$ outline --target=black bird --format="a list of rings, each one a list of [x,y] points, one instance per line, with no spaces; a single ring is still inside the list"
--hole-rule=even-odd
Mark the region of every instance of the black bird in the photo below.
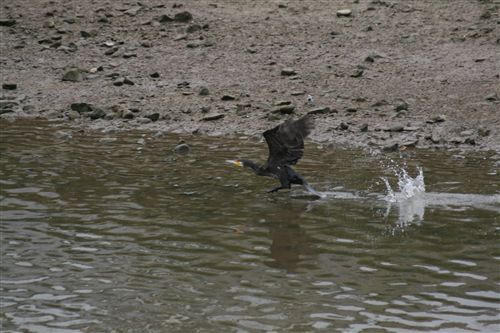
[[[283,123],[271,129],[264,132],[263,135],[268,145],[269,151],[269,155],[266,163],[261,166],[252,161],[243,159],[241,160],[227,160],[227,162],[238,166],[247,168],[252,170],[256,175],[270,177],[280,181],[280,186],[268,191],[269,193],[277,191],[281,189],[290,189],[292,184],[302,185],[310,192],[321,197],[321,193],[314,190],[303,177],[298,174],[291,166],[296,164],[303,155],[304,147],[304,140],[309,134],[313,126],[313,121],[311,117],[307,115],[295,121],[287,120]]]

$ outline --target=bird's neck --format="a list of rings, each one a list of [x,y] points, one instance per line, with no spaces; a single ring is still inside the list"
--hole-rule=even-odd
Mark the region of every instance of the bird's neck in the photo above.
[[[249,169],[253,171],[254,173],[259,174],[262,172],[262,167],[260,166],[256,163],[250,160],[242,160],[243,165],[244,167]]]

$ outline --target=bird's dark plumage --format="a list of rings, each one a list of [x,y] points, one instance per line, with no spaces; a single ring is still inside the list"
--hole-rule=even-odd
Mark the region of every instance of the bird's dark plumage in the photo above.
[[[307,115],[297,120],[288,120],[281,124],[263,133],[269,149],[269,155],[266,163],[262,167],[252,161],[246,160],[228,161],[237,165],[249,168],[257,175],[271,177],[279,180],[282,184],[269,192],[274,192],[282,189],[291,188],[291,184],[296,184],[303,185],[311,192],[320,196],[320,194],[310,187],[305,179],[293,170],[291,166],[296,164],[302,158],[304,151],[304,140],[310,133],[313,127],[313,121],[311,117]]]

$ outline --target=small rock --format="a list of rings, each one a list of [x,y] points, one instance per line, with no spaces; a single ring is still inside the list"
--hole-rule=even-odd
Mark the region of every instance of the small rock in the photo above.
[[[398,112],[403,111],[407,111],[409,107],[408,103],[402,100],[401,99],[395,107],[395,111]]]
[[[206,116],[201,119],[204,121],[212,121],[224,118],[225,115],[220,113],[216,113],[218,114],[214,114]]]
[[[200,87],[199,94],[200,95],[204,96],[209,95],[209,89],[206,87]]]
[[[492,93],[488,95],[484,98],[488,101],[497,101],[498,99],[498,95],[496,93]]]
[[[157,72],[153,72],[155,73],[151,73],[150,76],[152,78],[159,78],[160,76],[161,75]]]
[[[237,99],[233,96],[231,95],[226,95],[228,94],[224,95],[221,98],[222,101],[227,101],[233,100]]]
[[[388,102],[384,99],[378,101],[373,104],[372,103],[372,107],[378,107],[383,106],[388,104]]]
[[[289,105],[293,103],[290,101],[278,101],[274,103],[274,106],[276,106]]]
[[[113,85],[118,86],[122,86],[124,84],[125,78],[121,77],[118,78],[113,81]]]
[[[192,24],[190,25],[186,28],[186,32],[189,33],[193,33],[197,31],[199,31],[203,28],[200,25],[196,24]]]
[[[368,125],[367,123],[363,123],[360,127],[360,131],[363,132],[367,132],[368,130]]]
[[[431,119],[426,122],[428,123],[440,123],[445,121],[446,120],[446,116],[442,115],[438,115],[431,118]]]
[[[0,26],[5,26],[10,27],[16,24],[16,20],[14,19],[0,19]]]
[[[190,151],[190,146],[183,141],[180,141],[178,145],[175,146],[174,151],[175,153],[180,154],[188,154]]]
[[[290,114],[294,113],[295,107],[294,105],[280,105],[282,106],[278,106],[271,110],[271,113],[276,114]]]
[[[133,119],[135,116],[133,112],[129,110],[127,110],[122,113],[122,118],[127,119]]]
[[[313,109],[306,113],[309,114],[313,115],[316,114],[324,114],[337,113],[337,110],[333,110],[329,107],[318,107]]]
[[[128,53],[124,53],[122,56],[123,58],[128,59],[133,57],[137,57],[137,54],[132,52],[126,52]]]
[[[360,68],[359,68],[355,70],[350,76],[354,78],[358,78],[363,76],[364,72],[364,69]]]
[[[292,68],[283,68],[281,71],[281,75],[284,76],[292,76],[297,74],[295,70]]]
[[[353,107],[350,107],[345,110],[345,111],[349,113],[354,113],[358,111],[358,109]]]
[[[93,120],[103,118],[107,115],[106,114],[103,110],[99,108],[93,107],[93,110],[87,115]]]
[[[172,22],[175,20],[170,17],[171,16],[165,15],[161,15],[158,20],[161,23],[165,23]]]
[[[341,122],[339,126],[340,129],[342,130],[346,130],[350,127],[349,126],[347,123],[343,122]]]
[[[478,135],[482,136],[483,137],[489,136],[491,132],[491,130],[483,127],[479,127],[478,130]]]
[[[172,39],[175,41],[177,41],[187,39],[187,34],[180,34],[176,36]]]
[[[62,81],[79,82],[83,81],[85,78],[85,72],[82,70],[78,68],[72,68],[65,73],[62,78]]]
[[[468,137],[470,138],[466,138],[464,142],[465,144],[474,145],[476,144],[476,142],[474,138]]]
[[[152,120],[150,118],[146,117],[139,117],[138,119],[137,117],[137,122],[141,124],[148,124],[152,122]]]
[[[211,107],[209,106],[204,106],[200,108],[200,111],[203,113],[208,113],[211,109]]]
[[[16,90],[17,88],[17,84],[13,83],[5,83],[1,85],[4,90]]]
[[[134,85],[135,83],[129,79],[125,77],[123,83],[124,81],[124,84],[130,85]]]
[[[71,107],[72,110],[76,111],[80,114],[90,112],[92,111],[94,107],[92,104],[84,103],[72,103],[70,107]]]
[[[84,38],[88,38],[95,37],[97,35],[97,31],[95,30],[91,30],[93,31],[80,31],[80,35]]]
[[[174,19],[174,21],[181,22],[188,22],[192,20],[193,18],[192,14],[191,13],[187,11],[185,11],[175,14]]]
[[[464,141],[464,138],[458,137],[454,137],[449,140],[452,143],[456,144],[460,144],[464,143],[465,139]]]
[[[460,135],[463,136],[470,136],[474,134],[474,131],[472,130],[465,130],[461,132]]]
[[[399,124],[391,126],[388,130],[390,132],[400,132],[404,131],[404,126],[402,125]]]
[[[352,10],[350,9],[341,9],[343,10],[338,10],[336,13],[337,17],[347,17],[351,16],[352,12]]]
[[[303,91],[293,91],[290,93],[292,96],[296,96],[303,95],[306,93]]]
[[[160,116],[159,113],[153,113],[149,115],[146,115],[145,117],[150,119],[153,123],[154,122],[158,121]]]

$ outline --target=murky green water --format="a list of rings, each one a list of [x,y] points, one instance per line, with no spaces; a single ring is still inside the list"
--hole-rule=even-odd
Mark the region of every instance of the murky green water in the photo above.
[[[424,169],[426,194],[391,205],[384,200],[385,188],[380,176],[387,176],[394,187],[396,179],[388,168],[393,164],[385,156],[368,156],[361,151],[322,150],[310,144],[297,170],[319,190],[329,192],[328,198],[317,200],[299,188],[276,194],[264,193],[275,185],[272,179],[259,178],[223,163],[227,159],[242,157],[264,160],[268,150],[263,142],[196,137],[185,138],[193,147],[191,154],[181,156],[171,153],[179,138],[170,134],[156,139],[149,133],[82,134],[74,131],[70,140],[57,139],[55,125],[30,121],[0,124],[1,220],[1,289],[2,328],[4,332],[305,332],[494,332],[500,330],[500,253],[497,240],[500,227],[500,182],[494,161],[479,156],[463,158],[443,153],[407,153],[396,162],[414,174],[417,165]]]

